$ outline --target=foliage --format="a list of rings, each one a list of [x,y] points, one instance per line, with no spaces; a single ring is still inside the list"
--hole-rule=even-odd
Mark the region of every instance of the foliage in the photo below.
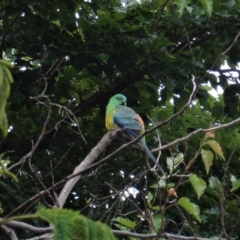
[[[18,180],[16,176],[7,169],[7,165],[11,164],[10,163],[10,161],[8,160],[4,160],[3,158],[4,154],[1,154],[0,157],[0,174],[3,178],[3,176],[6,177],[10,178],[15,181],[17,182]]]
[[[65,221],[66,214],[75,215],[77,211],[89,219],[97,220],[110,225],[118,239],[141,239],[142,234],[151,240],[153,233],[167,237],[167,233],[183,236],[209,238],[236,238],[240,235],[239,220],[239,177],[240,142],[239,123],[240,119],[239,96],[240,90],[239,69],[240,1],[184,0],[136,0],[49,1],[45,0],[5,1],[0,0],[1,31],[0,54],[0,101],[1,153],[5,155],[1,163],[0,189],[1,217],[19,216],[35,212],[39,203],[49,208],[60,206],[70,210],[43,210],[47,218],[59,217],[60,221],[56,231],[61,231],[61,226],[67,227],[73,223],[71,218]],[[106,132],[104,123],[105,109],[110,97],[117,93],[122,93],[128,98],[127,105],[134,109],[144,120],[147,131],[146,140],[155,155],[159,154],[159,161],[166,174],[162,176],[148,164],[143,153],[134,145],[122,145],[123,137],[108,142],[100,141]],[[62,189],[66,181],[79,163],[87,163],[69,193]],[[6,225],[12,227],[19,239],[29,239],[36,236],[37,232],[14,226]],[[28,219],[28,224],[45,230],[45,222],[38,219]],[[15,65],[11,70],[14,81],[9,95],[11,79],[8,61]],[[0,233],[4,240],[9,238],[3,226]],[[97,159],[96,164],[88,161],[93,156]],[[63,233],[69,237],[73,231]],[[173,196],[174,191],[180,199]],[[61,200],[66,196],[66,202]]]
[[[0,129],[4,138],[7,134],[8,128],[6,112],[5,113],[6,102],[9,96],[10,92],[10,84],[13,83],[12,75],[11,74],[9,70],[9,68],[12,68],[12,65],[6,61],[4,60],[0,60],[0,93],[1,91],[0,98]]]
[[[105,239],[114,240],[115,238],[110,229],[106,225],[99,222],[94,223],[94,222],[75,212],[69,210],[61,209],[41,209],[37,211],[36,215],[42,219],[54,225],[54,240],[60,239],[67,240],[72,238],[82,240],[80,239],[89,240],[94,239],[98,240]]]
[[[51,224],[55,227],[53,231],[54,235],[53,239],[55,240],[59,239],[64,240],[72,239],[81,240],[89,240],[94,239],[98,240],[105,239],[112,240],[116,239],[108,226],[99,222],[94,222],[86,218],[78,213],[79,212],[63,209],[48,209],[40,208],[35,214],[19,216],[11,218],[11,220],[18,219],[16,220],[28,219],[26,218],[34,219],[39,218]],[[5,219],[0,221],[0,225],[6,223],[10,221],[10,219]]]

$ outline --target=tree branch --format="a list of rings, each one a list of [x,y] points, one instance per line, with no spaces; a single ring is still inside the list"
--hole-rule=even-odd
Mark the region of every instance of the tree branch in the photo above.
[[[24,10],[25,6],[19,11],[19,12],[12,20],[2,35],[1,39],[2,37],[2,39],[0,47],[0,56],[2,59],[3,55],[3,52],[4,44],[6,36],[10,29],[14,24],[20,16]]]
[[[34,233],[40,234],[49,233],[53,231],[53,227],[48,227],[44,228],[36,227],[26,223],[20,221],[16,221],[15,220],[11,221],[5,224],[8,226],[14,228],[18,228],[30,231]]]
[[[10,227],[18,228],[30,231],[35,233],[40,234],[52,233],[53,229],[53,227],[49,227],[45,228],[35,227],[29,224],[23,222],[17,221],[11,221],[6,224]],[[112,230],[113,234],[117,236],[123,236],[134,237],[140,239],[152,239],[157,237],[157,234],[144,234],[118,230]],[[163,232],[159,235],[162,236],[167,237],[171,239],[186,240],[204,240],[205,238],[196,237],[192,236],[185,236]],[[39,237],[35,237],[28,240],[47,239],[52,239],[52,234],[43,236]],[[220,238],[211,238],[212,240],[216,240]],[[17,240],[17,238],[12,238],[12,240]]]
[[[216,131],[221,129],[226,128],[235,124],[239,122],[240,122],[240,118],[238,118],[228,123],[224,124],[221,125],[216,127],[205,129],[200,128],[181,138],[179,138],[170,143],[167,144],[159,148],[157,148],[151,151],[154,152],[159,151],[170,147],[180,142],[188,140],[190,138],[198,133],[203,132],[203,133],[207,132]]]
[[[182,240],[206,240],[206,238],[204,238],[192,236],[189,237],[176,234],[174,234],[163,232],[160,236],[156,234],[142,234],[130,232],[128,231],[112,230],[113,233],[117,236],[125,236],[134,237],[140,239],[152,239],[158,237],[163,236],[167,237],[171,239]],[[211,240],[217,240],[220,238],[211,238]]]
[[[240,74],[240,70],[236,69],[212,69],[211,71],[217,72],[222,74],[227,73],[235,72],[239,74]]]
[[[117,93],[121,91],[127,87],[133,84],[142,80],[144,75],[146,75],[148,72],[149,66],[144,66],[146,65],[142,64],[143,65],[138,67],[142,70],[140,70],[133,73],[132,72],[128,74],[122,78],[120,77],[116,78],[116,84],[112,87],[106,91],[99,91],[93,94],[88,98],[80,102],[73,110],[74,113],[79,111],[83,108],[87,106],[87,107],[91,107],[95,106],[104,99],[105,99],[111,95]]]
[[[235,38],[231,44],[225,51],[220,54],[219,55],[208,71],[207,70],[203,77],[199,80],[199,83],[207,76],[212,69],[216,66],[220,59],[230,51],[237,41],[240,35],[240,30],[237,35],[236,34]]]
[[[115,132],[111,132],[104,135],[104,136],[100,141],[91,151],[85,159],[74,169],[73,174],[73,175],[83,171],[84,170],[89,166],[90,166],[92,162],[94,162],[97,158],[111,142],[116,136],[116,132],[117,134],[116,130]],[[77,175],[77,176],[71,179],[67,182],[66,183],[60,194],[58,198],[58,200],[60,207],[63,207],[67,198],[69,195],[72,189],[77,182],[80,178],[80,175]]]
[[[9,171],[18,166],[23,164],[28,158],[31,158],[34,153],[39,145],[42,139],[45,134],[47,125],[50,119],[51,113],[51,108],[49,105],[48,112],[48,113],[42,129],[42,131],[37,141],[34,146],[33,146],[31,151],[23,157],[22,158],[20,161],[14,164],[8,168]]]
[[[147,134],[164,125],[168,123],[178,116],[182,114],[189,106],[194,98],[194,95],[195,97],[197,87],[195,83],[195,78],[193,75],[191,80],[193,84],[193,88],[192,93],[191,93],[188,101],[185,105],[184,107],[167,119],[161,122],[155,124],[155,126],[150,129],[146,131],[145,132],[145,133],[141,135],[137,138],[131,141],[126,144],[124,144],[119,148],[115,151],[110,154],[106,157],[99,161],[97,164],[101,163],[104,161],[105,161],[113,156],[120,151],[129,146],[137,142],[138,141]]]
[[[68,181],[73,179],[73,178],[77,177],[77,180],[71,181],[65,185],[65,186],[60,194],[59,199],[61,200],[62,204],[59,201],[61,207],[63,206],[71,190],[76,183],[79,179],[79,175],[85,171],[87,171],[93,167],[87,167],[94,161],[95,161],[99,154],[102,153],[105,148],[110,144],[112,140],[116,137],[119,130],[116,131],[112,132],[107,132],[100,141],[92,150],[81,163],[77,166],[72,174],[64,178],[47,189],[40,192],[35,195],[19,206],[7,215],[5,218],[11,216],[20,210],[24,208],[30,204],[36,201],[43,195],[50,191],[53,187],[57,189],[62,186],[62,185]]]
[[[18,240],[18,239],[15,233],[12,229],[5,225],[3,225],[0,227],[4,230],[11,240]]]
[[[83,161],[80,165],[76,167],[72,175],[68,176],[57,183],[53,185],[56,188],[60,187],[63,183],[71,179],[76,177],[77,179],[66,184],[59,197],[61,201],[60,205],[62,208],[71,190],[76,183],[80,179],[79,175],[84,172],[96,167],[109,159],[122,150],[138,141],[143,135],[138,138],[123,145],[115,151],[110,154],[106,157],[102,159],[95,164],[90,165],[97,157],[110,143],[116,136],[117,131],[111,131],[106,134],[102,139],[93,149],[90,153]],[[195,131],[182,138],[177,139],[170,143],[153,150],[154,152],[165,149],[182,141],[185,141],[198,133],[203,132],[215,131],[221,129],[228,127],[239,122],[240,122],[240,118],[239,118],[231,122],[215,127],[207,129],[198,129]],[[40,192],[21,205],[10,213],[9,212],[8,216],[12,215],[30,203],[36,201],[40,196],[44,194],[53,188],[51,187],[46,190]],[[153,131],[157,127],[153,127],[152,129],[145,132],[147,133]],[[158,124],[160,125],[167,122],[166,120]],[[184,108],[178,112],[183,111]],[[189,99],[191,99],[192,93]],[[177,113],[173,115],[176,116]],[[168,118],[171,119],[172,117]],[[109,136],[112,135],[112,137]]]

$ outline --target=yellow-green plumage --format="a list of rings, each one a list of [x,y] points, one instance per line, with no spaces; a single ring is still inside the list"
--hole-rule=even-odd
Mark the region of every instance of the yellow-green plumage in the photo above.
[[[115,94],[109,101],[106,111],[106,120],[105,118],[106,128],[109,130],[114,129],[123,128],[125,133],[132,139],[136,139],[139,136],[145,132],[144,124],[141,118],[135,111],[128,107],[126,107],[126,102],[127,100],[125,96],[121,94]],[[139,144],[143,147],[145,151],[148,155],[151,158],[161,171],[164,175],[164,172],[160,165],[157,162],[157,161],[147,146],[145,141],[145,137],[144,137],[139,140]]]
[[[114,119],[113,117],[116,111],[116,110],[114,106],[110,106],[107,108],[106,117],[106,127],[108,130],[120,128],[114,123]]]

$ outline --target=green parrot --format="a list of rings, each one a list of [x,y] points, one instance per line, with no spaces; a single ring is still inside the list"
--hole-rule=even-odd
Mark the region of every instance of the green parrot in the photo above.
[[[120,129],[118,128],[124,129],[124,131],[131,139],[135,139],[145,132],[144,124],[141,118],[135,111],[128,107],[126,105],[127,98],[124,95],[120,94],[116,94],[110,99],[106,109],[106,127],[108,130],[115,129]],[[144,137],[139,140],[140,147],[141,145],[147,154],[154,162],[158,167],[163,174],[164,174],[164,172],[162,168],[158,163],[156,159],[153,155],[149,149],[146,144],[145,137]]]

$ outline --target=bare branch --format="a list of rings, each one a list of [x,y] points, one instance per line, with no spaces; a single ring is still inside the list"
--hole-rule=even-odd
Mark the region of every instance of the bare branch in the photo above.
[[[39,234],[43,234],[50,233],[53,231],[53,227],[49,227],[45,228],[35,227],[29,224],[23,222],[17,221],[11,221],[6,224],[10,227],[11,227],[23,229]],[[116,230],[112,230],[113,233],[117,236],[125,236],[134,237],[140,239],[152,239],[157,237],[157,234],[145,234],[135,233],[127,231]],[[188,240],[203,240],[207,238],[202,238],[198,237],[190,236],[189,237],[176,234],[173,234],[164,232],[159,235],[162,236],[167,237],[171,239]],[[52,234],[46,234],[48,235],[36,237],[27,240],[48,239],[52,239]],[[210,238],[213,240],[217,240],[219,238]],[[17,240],[17,238],[15,239],[13,238],[12,240]]]
[[[46,128],[48,123],[50,119],[51,113],[51,107],[48,108],[48,113],[42,129],[42,131],[37,141],[34,146],[33,146],[31,151],[23,157],[22,158],[20,161],[14,164],[8,168],[9,171],[18,166],[23,164],[28,158],[31,158],[39,145],[44,136],[46,132]]]
[[[65,59],[65,57],[61,58],[63,59],[57,59],[52,65],[46,73],[42,75],[42,77],[37,81],[42,82],[40,81],[44,80],[45,84],[44,90],[42,91],[41,95],[44,95],[47,89],[48,83],[47,81],[59,67]],[[44,47],[44,53],[43,60],[45,57],[45,53],[46,49]]]
[[[142,234],[130,232],[126,231],[115,230],[111,231],[117,236],[125,236],[134,237],[140,239],[152,239],[158,237],[160,237],[156,234]],[[165,233],[160,234],[160,236],[164,236],[170,238],[170,239],[183,240],[206,240],[206,238],[202,238],[193,236],[189,237],[175,234],[167,233],[163,232]],[[211,240],[217,240],[220,238],[211,238]]]
[[[53,231],[53,227],[48,227],[44,228],[36,227],[26,223],[20,221],[16,221],[15,220],[11,221],[5,224],[8,226],[14,228],[18,228],[26,230],[39,234],[49,233]]]
[[[197,77],[195,66],[194,61],[194,56],[190,40],[187,30],[184,24],[184,23],[180,17],[180,21],[182,26],[185,33],[186,38],[188,47],[191,55],[191,58],[192,68],[195,78]]]
[[[35,100],[40,104],[46,107],[51,107],[49,106],[57,107],[59,109],[59,113],[63,113],[67,115],[65,116],[64,117],[64,118],[55,124],[55,129],[58,130],[61,123],[66,121],[64,120],[68,118],[71,122],[71,124],[76,125],[78,129],[78,132],[74,132],[76,133],[81,136],[81,137],[86,144],[88,144],[87,143],[84,137],[78,124],[77,119],[75,115],[71,110],[66,107],[59,104],[53,103],[50,100],[48,96],[44,95],[40,95],[35,97],[30,97],[30,99]],[[47,99],[48,103],[48,104],[39,100],[41,98]]]
[[[168,148],[180,142],[188,140],[188,139],[197,134],[202,132],[204,133],[206,132],[219,130],[233,125],[239,122],[240,122],[240,118],[225,124],[223,124],[219,126],[207,129],[204,129],[200,128],[181,138],[179,138],[170,143],[167,144],[158,148],[152,150],[152,152],[157,152]],[[92,168],[96,168],[94,167],[98,166],[109,159],[115,155],[119,152],[128,147],[136,142],[142,137],[145,135],[146,134],[142,135],[136,139],[124,144],[116,150],[107,156],[96,163],[91,165],[89,168],[85,169],[85,171],[89,170]],[[153,127],[153,128],[145,132],[149,132],[155,130],[155,127]]]
[[[15,233],[12,229],[5,225],[3,225],[0,227],[4,230],[11,240],[18,240],[18,239]]]
[[[226,239],[230,239],[226,231],[225,224],[225,216],[224,201],[226,198],[227,192],[229,191],[228,186],[228,182],[227,178],[229,166],[231,160],[233,156],[236,151],[236,143],[231,154],[229,158],[228,159],[227,164],[224,170],[224,175],[222,179],[222,191],[220,191],[219,196],[219,208],[220,212],[219,219],[220,217],[220,222],[222,229],[221,235],[223,234],[228,238]]]
[[[226,128],[235,124],[239,122],[240,122],[240,118],[238,118],[228,123],[224,124],[221,125],[216,127],[205,129],[200,128],[181,138],[179,138],[170,143],[167,144],[159,148],[152,150],[152,152],[154,152],[168,148],[180,142],[188,140],[188,139],[197,134],[201,132],[206,133],[204,132],[209,132],[219,130],[225,128]]]
[[[113,139],[117,137],[117,134],[119,130],[115,131],[106,133],[100,141],[92,150],[82,162],[75,168],[74,173],[64,178],[60,181],[56,183],[51,187],[38,193],[19,206],[7,215],[5,218],[11,216],[20,210],[24,208],[30,204],[36,202],[41,196],[45,194],[52,189],[53,186],[56,190],[57,189],[62,186],[62,185],[68,181],[69,181],[65,186],[60,194],[59,198],[57,198],[61,200],[61,203],[59,202],[61,208],[63,206],[71,190],[76,183],[79,179],[79,175],[85,171],[92,169],[92,167],[88,167],[92,162],[96,160],[100,153],[102,153],[105,148],[110,144]],[[77,179],[78,180],[71,181],[68,180],[71,180],[76,177]]]
[[[94,162],[97,158],[103,151],[111,142],[116,136],[116,130],[115,132],[111,132],[111,134],[108,133],[104,135],[104,136],[100,141],[91,151],[85,159],[74,169],[73,174],[73,175],[83,171],[84,170],[89,166],[90,166],[92,162]],[[72,189],[77,182],[80,178],[80,175],[78,175],[67,182],[61,192],[58,198],[58,200],[60,207],[63,207],[67,198],[69,195]]]
[[[52,240],[53,238],[53,234],[48,234],[50,233],[44,235],[36,237],[34,237],[26,240]]]
[[[215,61],[212,65],[200,80],[199,82],[201,82],[208,74],[218,63],[223,56],[230,51],[237,41],[240,35],[240,31],[239,31],[232,43],[225,51],[220,54],[219,55]]]

